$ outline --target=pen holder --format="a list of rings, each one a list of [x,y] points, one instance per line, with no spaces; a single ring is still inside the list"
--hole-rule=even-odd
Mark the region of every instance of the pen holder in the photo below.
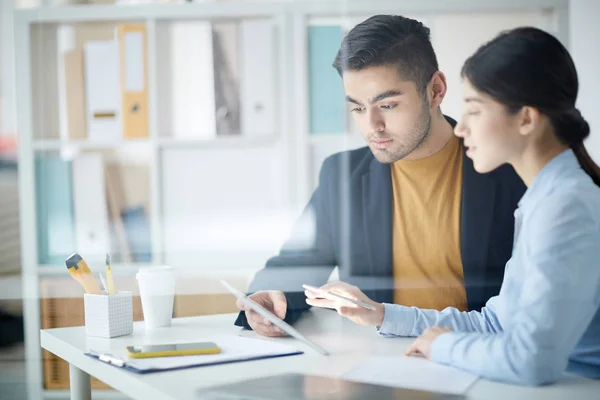
[[[132,292],[127,292],[123,291],[112,295],[84,294],[84,306],[86,334],[90,336],[109,338],[131,334],[133,331],[133,321]]]

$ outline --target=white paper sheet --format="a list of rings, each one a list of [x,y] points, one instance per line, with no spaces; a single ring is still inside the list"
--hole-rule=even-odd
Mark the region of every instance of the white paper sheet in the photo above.
[[[405,388],[431,391],[452,394],[464,394],[472,384],[476,382],[479,377],[451,367],[434,363],[424,358],[401,356],[399,357],[371,357],[348,372],[343,377],[347,380]]]

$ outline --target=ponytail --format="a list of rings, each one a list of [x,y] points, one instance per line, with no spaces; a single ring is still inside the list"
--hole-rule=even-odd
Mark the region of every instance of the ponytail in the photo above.
[[[549,112],[550,119],[558,139],[563,143],[571,147],[575,154],[581,167],[591,178],[596,185],[600,186],[600,168],[593,160],[587,151],[583,143],[590,133],[590,127],[577,108],[572,108],[565,112]]]
[[[596,185],[600,187],[600,168],[593,160],[587,151],[582,141],[580,143],[573,146],[572,147],[573,150],[581,167],[591,178]]]

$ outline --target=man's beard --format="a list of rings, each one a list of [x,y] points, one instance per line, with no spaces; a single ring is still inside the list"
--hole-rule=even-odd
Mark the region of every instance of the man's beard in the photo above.
[[[399,148],[395,149],[391,152],[384,152],[380,150],[372,150],[374,155],[380,163],[389,164],[402,159],[421,147],[427,140],[430,134],[431,118],[429,111],[429,100],[425,97],[421,111],[420,117],[410,129],[405,141]]]

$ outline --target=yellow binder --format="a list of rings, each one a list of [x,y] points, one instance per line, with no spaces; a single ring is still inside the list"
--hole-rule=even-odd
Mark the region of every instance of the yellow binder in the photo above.
[[[120,62],[122,101],[122,113],[123,135],[125,139],[148,138],[148,102],[147,79],[147,36],[145,26],[141,24],[126,24],[118,26],[118,35],[120,54]]]

